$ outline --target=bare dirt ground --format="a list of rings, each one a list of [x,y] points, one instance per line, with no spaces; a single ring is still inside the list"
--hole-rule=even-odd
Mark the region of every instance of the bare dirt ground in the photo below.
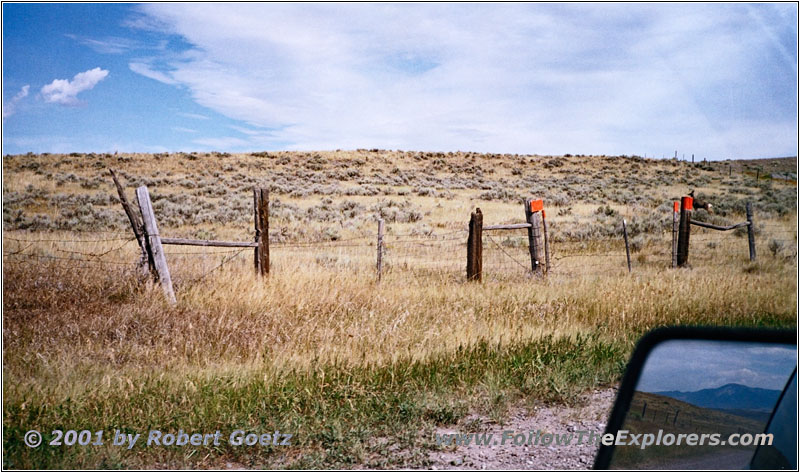
[[[468,445],[443,447],[440,451],[432,452],[429,457],[431,463],[429,468],[435,470],[452,469],[499,470],[534,469],[560,470],[569,469],[591,469],[598,446],[587,444],[585,439],[581,445],[577,445],[578,431],[593,431],[599,435],[603,433],[610,410],[616,396],[616,387],[587,392],[575,407],[562,406],[520,407],[512,408],[505,423],[500,425],[480,416],[472,415],[467,421],[468,425],[479,427],[467,429],[459,427],[437,429],[436,434],[471,433],[492,433],[498,445]],[[555,446],[555,441],[548,446],[534,445],[513,445],[509,439],[506,445],[500,445],[504,431],[523,433],[541,431],[560,435],[572,433],[573,439],[570,445]]]

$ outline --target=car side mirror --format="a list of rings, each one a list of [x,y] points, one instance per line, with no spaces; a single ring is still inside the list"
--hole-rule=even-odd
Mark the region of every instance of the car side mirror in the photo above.
[[[795,331],[728,328],[675,327],[654,330],[641,339],[633,353],[622,382],[594,465],[595,469],[658,469],[662,470],[729,469],[796,469],[797,422],[796,399],[797,344]]]

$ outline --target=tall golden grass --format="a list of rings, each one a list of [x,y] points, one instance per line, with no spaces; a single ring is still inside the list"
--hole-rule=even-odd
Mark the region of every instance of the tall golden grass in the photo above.
[[[140,280],[136,267],[111,264],[136,261],[136,241],[82,242],[86,234],[50,233],[37,243],[34,235],[7,231],[6,237],[33,243],[5,240],[4,278],[5,373],[17,390],[33,390],[58,398],[74,395],[94,380],[107,384],[141,371],[169,372],[239,370],[269,366],[275,370],[308,369],[327,363],[350,365],[387,363],[400,358],[420,360],[483,340],[503,344],[553,334],[599,333],[610,339],[624,339],[655,326],[675,324],[761,324],[769,313],[781,323],[791,323],[796,315],[796,262],[763,252],[757,264],[747,261],[746,239],[720,236],[713,248],[702,247],[708,237],[697,237],[692,269],[669,270],[663,249],[649,246],[634,255],[632,275],[627,273],[623,250],[609,254],[605,243],[588,248],[554,247],[554,269],[546,278],[532,277],[510,257],[525,263],[527,248],[508,248],[490,253],[484,283],[465,283],[461,261],[435,260],[407,257],[397,265],[387,256],[388,272],[378,284],[374,270],[375,248],[367,244],[354,248],[278,247],[272,252],[273,270],[267,279],[254,275],[251,249],[230,260],[231,252],[170,256],[179,303],[174,308],[166,304],[158,286]],[[15,251],[38,259],[20,258]]]

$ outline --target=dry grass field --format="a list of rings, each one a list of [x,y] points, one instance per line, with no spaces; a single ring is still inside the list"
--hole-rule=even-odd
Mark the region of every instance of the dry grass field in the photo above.
[[[469,412],[480,411],[501,421],[510,403],[572,402],[586,389],[616,383],[637,337],[653,327],[675,324],[797,327],[797,215],[796,158],[762,161],[757,182],[753,162],[692,163],[621,156],[542,156],[359,150],[323,152],[19,155],[3,157],[3,460],[5,468],[425,467],[435,426],[457,424]],[[141,279],[135,266],[138,249],[108,173],[113,167],[126,183],[129,199],[135,186],[148,185],[162,236],[253,241],[253,187],[270,189],[270,276],[264,279],[254,275],[252,250],[166,246],[178,303],[167,305],[159,287]],[[240,428],[255,432],[294,432],[292,447],[136,447],[130,450],[112,446],[26,448],[21,436],[34,427],[48,436],[53,429],[224,432]],[[481,207],[485,225],[522,222],[524,197],[544,199],[552,250],[552,269],[546,278],[531,277],[526,230],[484,233],[484,282],[465,281],[467,221],[474,207]],[[714,214],[697,211],[694,218],[722,225],[744,221],[745,202],[753,202],[758,260],[749,262],[746,231],[719,232],[693,227],[689,269],[670,269],[672,202],[691,190],[714,205]],[[386,221],[385,275],[375,281],[377,218]],[[632,248],[632,272],[628,275],[621,229],[625,217]]]

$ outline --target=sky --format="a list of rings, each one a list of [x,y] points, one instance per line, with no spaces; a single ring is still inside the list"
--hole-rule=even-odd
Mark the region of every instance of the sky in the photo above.
[[[531,154],[596,154],[713,159],[797,156],[798,114],[797,4],[692,4],[563,4],[337,3],[218,4],[168,3],[130,4],[3,4],[3,154],[52,152],[114,152],[312,150],[372,148],[424,151],[468,151]]]
[[[795,346],[790,345],[702,340],[670,340],[660,344],[651,351],[642,370],[636,389],[645,392],[679,391],[688,392],[716,388],[732,383],[758,388],[777,390],[783,390],[797,364],[797,351]]]

